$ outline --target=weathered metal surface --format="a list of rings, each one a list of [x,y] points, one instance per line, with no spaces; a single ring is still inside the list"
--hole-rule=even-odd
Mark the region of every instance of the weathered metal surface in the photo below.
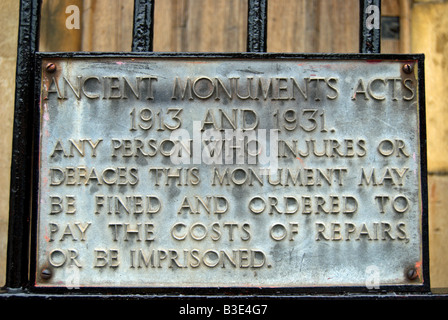
[[[419,286],[424,282],[423,239],[424,203],[421,176],[423,159],[420,136],[421,95],[416,61],[382,60],[269,59],[170,57],[135,57],[109,58],[50,58],[42,60],[42,72],[37,214],[36,286],[81,287],[344,287]],[[407,63],[413,65],[413,73],[405,73],[402,66]],[[50,74],[46,70],[47,63],[54,63],[57,69]],[[235,137],[249,139],[239,144]]]

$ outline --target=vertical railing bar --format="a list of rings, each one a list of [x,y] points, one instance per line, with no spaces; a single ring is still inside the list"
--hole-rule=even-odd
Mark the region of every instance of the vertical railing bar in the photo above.
[[[381,0],[360,0],[359,3],[360,8],[359,15],[360,20],[359,23],[360,30],[359,33],[359,49],[360,53],[381,53],[381,21],[380,23],[381,15]]]
[[[248,0],[248,14],[247,37],[247,52],[267,52],[267,4],[268,0]]]
[[[132,49],[133,52],[149,52],[153,51],[153,38],[154,34],[153,30],[154,22],[154,0],[134,0],[133,32]]]
[[[25,287],[28,283],[29,251],[31,211],[32,173],[33,119],[35,67],[35,54],[38,50],[41,0],[21,0],[19,21],[16,72],[16,82],[12,149],[9,214],[6,277],[5,287],[12,288]]]

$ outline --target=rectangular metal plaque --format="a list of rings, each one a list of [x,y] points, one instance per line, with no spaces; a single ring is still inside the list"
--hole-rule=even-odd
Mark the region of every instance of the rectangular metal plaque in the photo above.
[[[393,59],[369,60],[358,57],[350,59],[276,57],[136,56],[74,57],[43,56],[41,60],[39,137],[36,187],[35,286],[43,287],[347,287],[380,288],[384,286],[418,287],[424,284],[425,217],[424,143],[421,139],[422,91],[418,60]]]

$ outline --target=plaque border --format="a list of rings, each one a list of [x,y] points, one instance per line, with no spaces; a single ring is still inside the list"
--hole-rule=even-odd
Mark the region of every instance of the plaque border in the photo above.
[[[158,297],[162,295],[177,295],[197,297],[212,296],[221,296],[266,297],[283,295],[283,297],[325,295],[354,293],[363,294],[412,293],[429,293],[430,290],[428,203],[426,120],[424,54],[364,54],[360,53],[346,54],[338,54],[315,53],[311,54],[289,53],[216,53],[141,52],[37,52],[35,60],[34,101],[32,119],[33,144],[32,159],[32,179],[31,220],[29,278],[29,290],[34,293],[83,295],[90,294],[110,294],[128,297],[143,294]],[[50,58],[60,59],[75,58],[79,59],[126,58],[171,59],[218,59],[235,60],[239,59],[254,60],[329,60],[333,61],[348,60],[416,62],[418,70],[417,74],[418,84],[418,126],[420,165],[421,224],[422,282],[417,284],[384,285],[377,289],[369,289],[364,286],[344,286],[266,287],[250,287],[238,286],[220,287],[216,286],[204,287],[136,287],[110,287],[87,286],[76,289],[48,286],[36,287],[37,261],[37,248],[39,172],[40,126],[40,100],[42,65],[42,60]]]

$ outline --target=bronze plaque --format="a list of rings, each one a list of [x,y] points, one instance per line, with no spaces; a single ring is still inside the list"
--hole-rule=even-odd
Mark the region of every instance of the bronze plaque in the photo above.
[[[37,188],[36,287],[346,287],[379,288],[386,286],[419,286],[423,284],[424,228],[425,211],[423,203],[421,117],[419,68],[417,61],[392,60],[275,58],[268,56],[255,58],[215,57],[125,57],[42,57]]]

